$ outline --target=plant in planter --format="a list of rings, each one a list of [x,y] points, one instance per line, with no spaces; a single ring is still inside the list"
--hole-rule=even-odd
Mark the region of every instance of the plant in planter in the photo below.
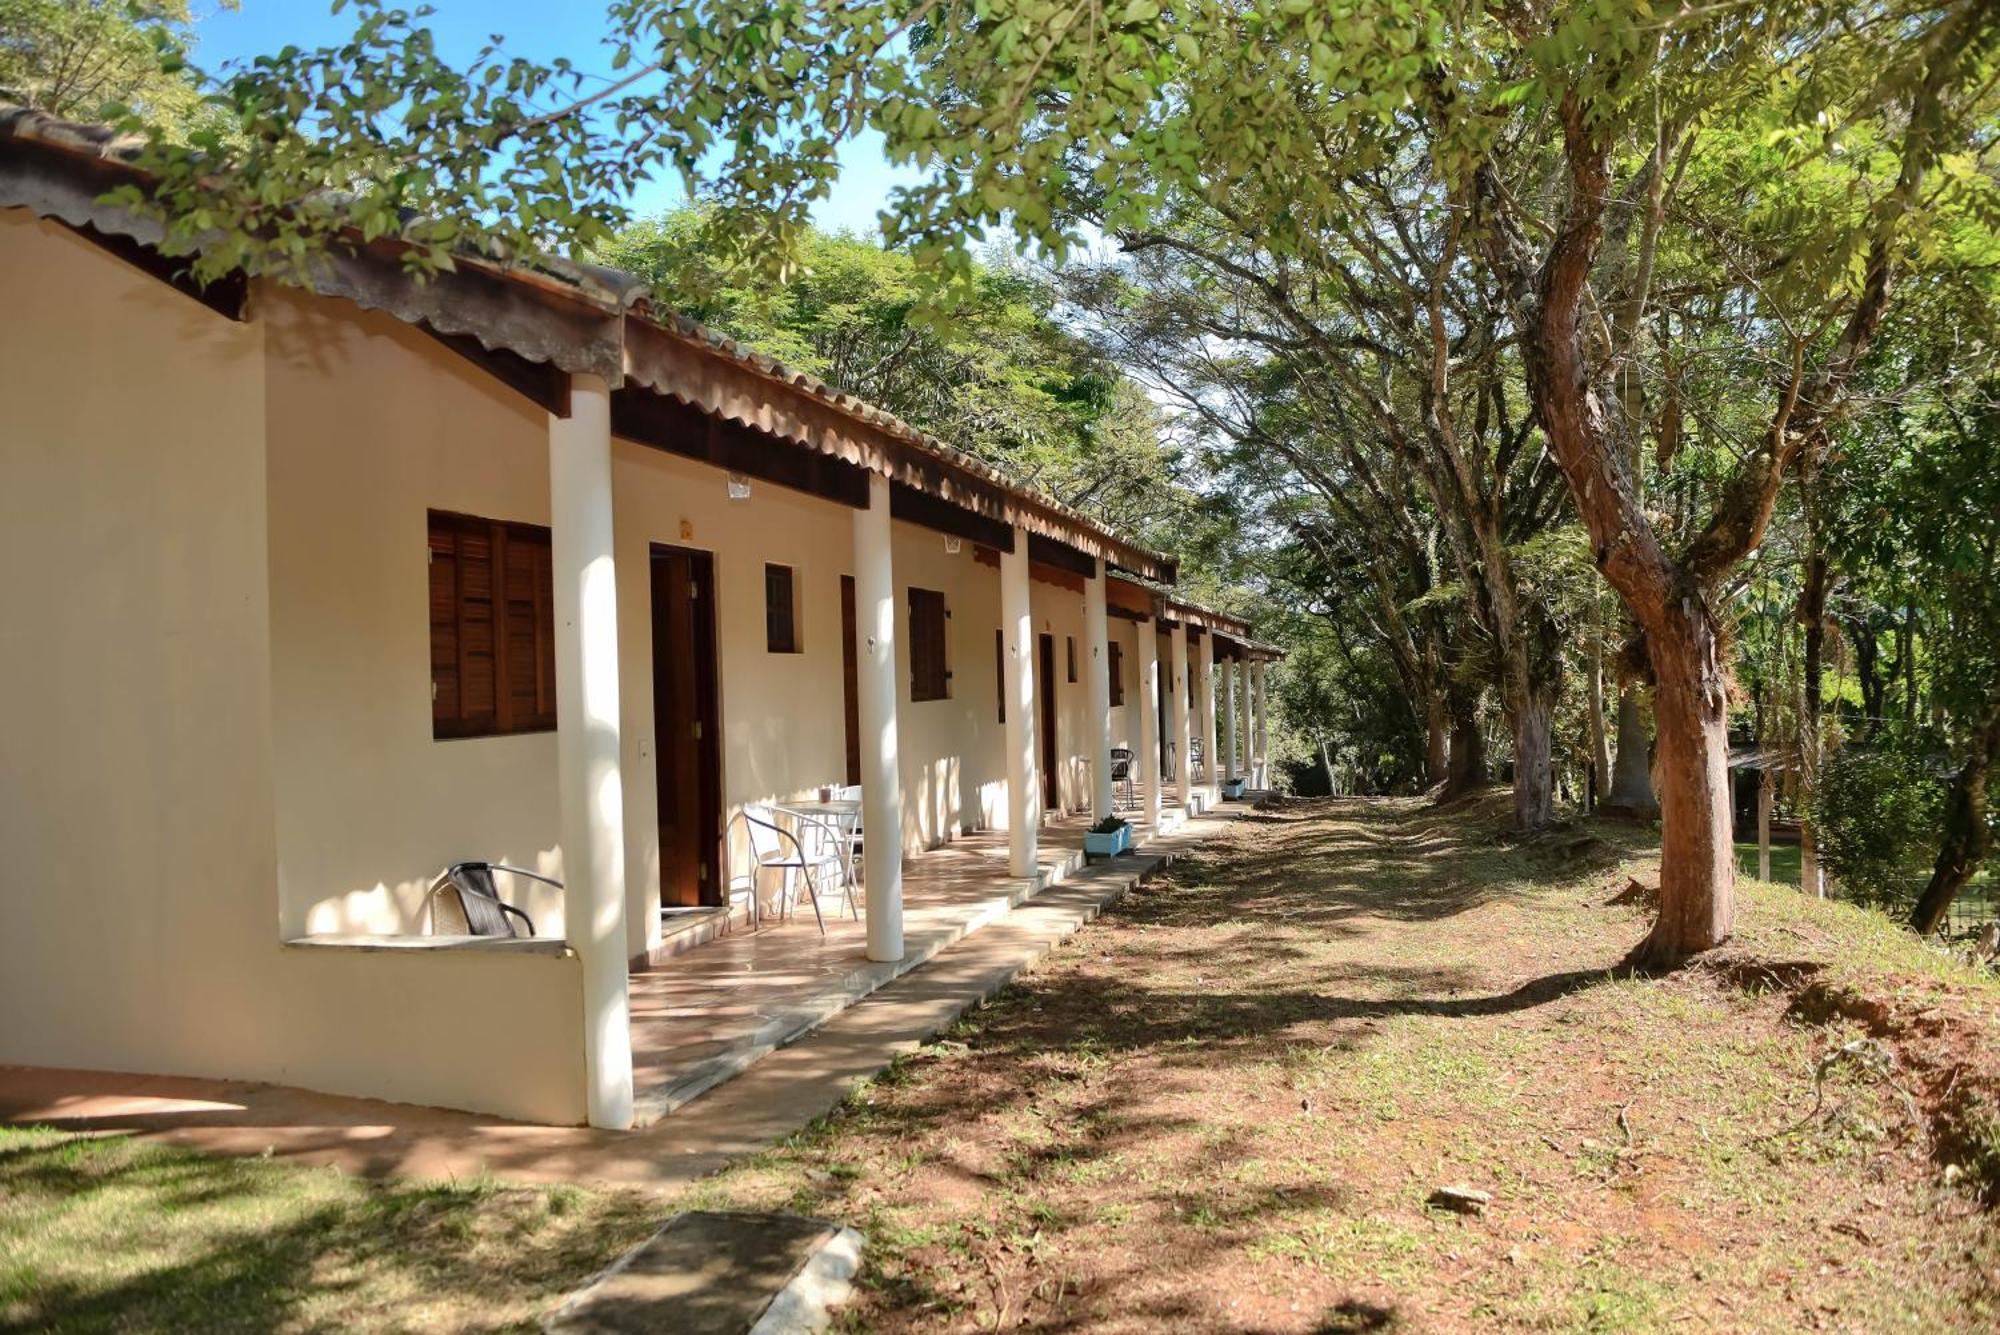
[[[1222,786],[1222,792],[1224,799],[1242,799],[1245,789],[1245,781],[1241,776],[1224,779]]]
[[[1115,857],[1131,848],[1131,827],[1128,821],[1113,814],[1098,822],[1087,831],[1085,837],[1085,856]]]

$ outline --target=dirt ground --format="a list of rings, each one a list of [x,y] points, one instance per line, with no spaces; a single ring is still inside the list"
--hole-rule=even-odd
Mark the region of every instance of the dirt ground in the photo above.
[[[1742,885],[1738,940],[1711,959],[1661,978],[1631,978],[1616,967],[1648,923],[1649,835],[1630,826],[1592,822],[1514,844],[1491,801],[1444,813],[1412,802],[1336,800],[1261,812],[1079,934],[1029,976],[794,1143],[697,1187],[687,1204],[804,1210],[856,1223],[870,1235],[870,1268],[845,1324],[850,1330],[1467,1330],[1472,1329],[1981,1330],[2000,1327],[2000,1242],[1981,1196],[2000,1180],[1999,986],[1917,943],[1883,919],[1770,886]],[[1491,1203],[1471,1214],[1430,1202],[1441,1186],[1487,1193]]]

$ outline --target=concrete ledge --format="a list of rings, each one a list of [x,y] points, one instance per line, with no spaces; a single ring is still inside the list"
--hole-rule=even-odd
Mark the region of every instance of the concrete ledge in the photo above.
[[[651,1238],[629,1251],[547,1317],[542,1329],[564,1335],[622,1335],[627,1332],[671,1332],[675,1335],[783,1335],[824,1330],[831,1321],[831,1309],[846,1298],[861,1262],[862,1237],[853,1230],[831,1222],[783,1214],[695,1211],[676,1215]]]
[[[564,938],[509,938],[454,935],[382,935],[327,933],[288,939],[282,943],[286,949],[313,950],[427,952],[461,952],[555,956],[568,956],[573,953]]]

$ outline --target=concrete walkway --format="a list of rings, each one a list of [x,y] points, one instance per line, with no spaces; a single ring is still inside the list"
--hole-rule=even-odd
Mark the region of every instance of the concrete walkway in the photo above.
[[[1249,808],[1235,803],[1148,842],[1137,855],[1092,865],[1044,891],[730,1079],[642,1130],[624,1133],[529,1125],[466,1113],[326,1095],[266,1084],[0,1066],[0,1121],[135,1135],[208,1152],[275,1157],[341,1168],[364,1176],[469,1177],[485,1172],[506,1180],[622,1184],[662,1190],[678,1187],[775,1143],[836,1106],[854,1087],[988,997],[1143,878]]]

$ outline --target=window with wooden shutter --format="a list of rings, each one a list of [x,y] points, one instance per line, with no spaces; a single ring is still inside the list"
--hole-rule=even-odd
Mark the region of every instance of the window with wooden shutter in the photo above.
[[[429,587],[433,736],[440,739],[551,730],[556,726],[554,659],[552,556],[549,530],[543,527],[434,511],[428,515]]]
[[[996,627],[995,636],[995,658],[997,719],[999,723],[1004,725],[1006,721],[1006,699],[1005,666],[1004,631]]]
[[[947,612],[943,592],[912,587],[908,592],[910,638],[911,698],[913,702],[948,699],[950,674],[947,658]]]
[[[1109,702],[1113,707],[1122,706],[1124,702],[1124,682],[1122,644],[1111,642],[1108,647]]]
[[[801,653],[800,640],[797,630],[797,607],[794,571],[792,567],[778,564],[767,564],[765,568],[765,585],[768,653]]]
[[[1067,677],[1067,682],[1074,685],[1078,679],[1076,644],[1074,636],[1066,637]]]

